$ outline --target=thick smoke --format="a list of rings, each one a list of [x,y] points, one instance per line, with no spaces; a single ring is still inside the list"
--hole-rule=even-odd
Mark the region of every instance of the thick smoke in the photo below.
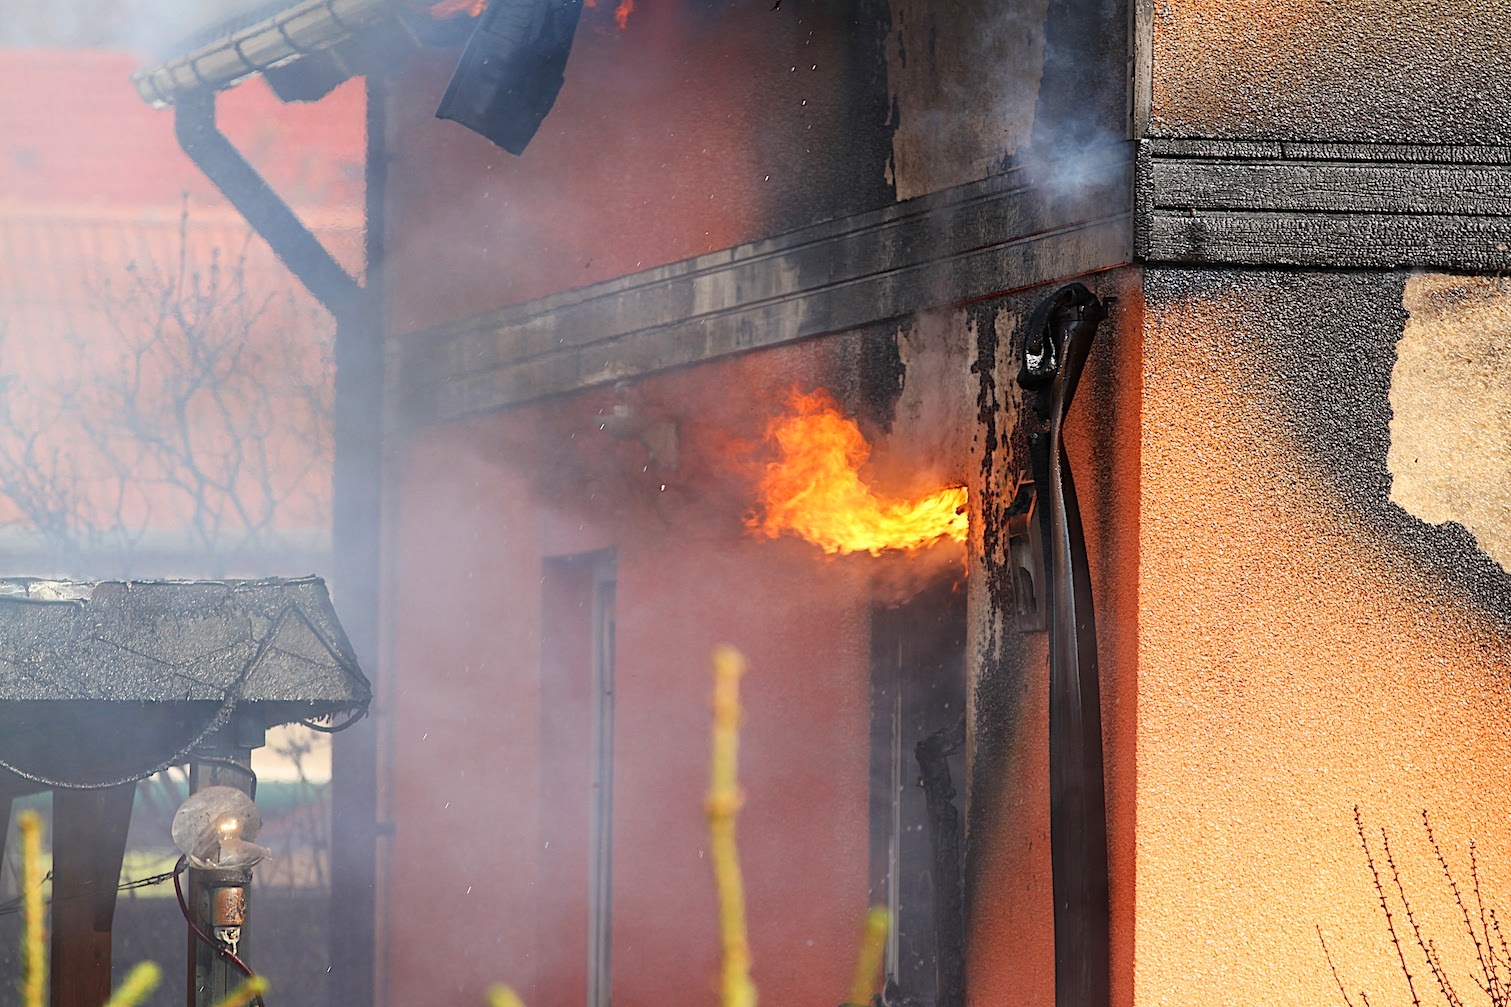
[[[218,22],[250,13],[268,6],[267,0],[61,0],[9,0],[0,19],[0,46],[88,46],[126,50],[145,61],[161,56],[167,47],[203,31]]]
[[[332,322],[178,148],[171,113],[147,107],[131,85],[131,72],[221,22],[269,6],[263,0],[5,0],[0,24],[0,414],[0,577],[198,578],[331,574],[330,515]],[[273,859],[258,868],[247,956],[275,976],[286,1003],[326,1002],[331,830],[328,739],[275,731],[254,758]],[[350,269],[360,273],[363,127],[360,85],[350,85],[319,106],[280,105],[259,81],[220,97],[220,121],[249,158]],[[117,980],[138,960],[156,959],[171,977],[180,975],[185,929],[170,888],[159,884],[119,897],[113,933]],[[160,874],[177,857],[165,829],[188,784],[175,770],[138,786],[123,877],[129,880]],[[17,916],[0,911],[0,973],[14,977]],[[0,877],[0,906],[17,893],[13,840]],[[182,983],[169,980],[149,1004],[182,1003]],[[141,739],[149,729],[129,715],[109,722]],[[0,983],[0,1006],[13,1003],[14,983]],[[24,800],[46,811],[50,798],[44,793]]]

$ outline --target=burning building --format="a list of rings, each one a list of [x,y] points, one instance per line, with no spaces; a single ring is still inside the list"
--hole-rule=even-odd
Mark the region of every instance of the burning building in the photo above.
[[[491,982],[512,981],[530,1004],[651,1004],[712,996],[718,953],[702,808],[710,648],[728,642],[747,653],[743,834],[755,978],[768,1003],[837,1002],[867,904],[893,909],[884,1003],[1310,1003],[1402,983],[1355,830],[1355,808],[1396,835],[1403,885],[1429,925],[1457,925],[1431,888],[1438,866],[1407,834],[1424,806],[1455,843],[1477,835],[1484,896],[1511,891],[1506,824],[1508,581],[1506,379],[1496,363],[1508,325],[1508,43],[1493,4],[1465,37],[1463,5],[1130,3],[592,3],[399,4],[370,0],[308,0],[260,8],[137,75],[144,98],[172,107],[184,145],[338,319],[337,586],[357,650],[378,655],[373,723],[337,740],[337,983],[342,1003],[477,1003]],[[257,72],[288,98],[314,99],[350,74],[368,74],[368,263],[361,285],[329,257],[214,129],[215,92]],[[1465,987],[1473,946],[1430,952]],[[360,589],[381,560],[381,599]]]

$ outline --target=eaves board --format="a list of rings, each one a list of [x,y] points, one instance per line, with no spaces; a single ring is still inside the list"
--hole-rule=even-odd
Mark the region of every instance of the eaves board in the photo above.
[[[1274,266],[1392,268],[1416,266],[1483,271],[1511,269],[1511,146],[1310,143],[1157,138],[1140,143],[1137,176],[1137,246],[1139,258],[1149,262]]]
[[[1073,174],[1059,167],[1021,168],[868,213],[843,218],[390,340],[391,430],[441,423],[553,395],[857,327],[1128,263],[1132,257],[1132,148],[1121,144],[1079,161]]]

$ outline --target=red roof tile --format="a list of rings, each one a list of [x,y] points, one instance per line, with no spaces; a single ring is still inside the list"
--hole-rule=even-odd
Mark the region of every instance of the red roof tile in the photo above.
[[[173,112],[151,108],[138,97],[128,78],[137,65],[132,55],[110,51],[0,48],[0,203],[36,202],[116,207],[177,204],[185,190],[197,206],[223,202],[178,147],[173,135]],[[361,199],[364,115],[361,82],[350,81],[318,104],[281,104],[261,80],[254,80],[221,95],[219,120],[223,129],[288,201],[297,206],[359,205]]]

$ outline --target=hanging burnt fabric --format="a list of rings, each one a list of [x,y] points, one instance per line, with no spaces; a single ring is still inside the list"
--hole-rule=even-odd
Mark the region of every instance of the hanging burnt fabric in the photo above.
[[[511,153],[521,155],[553,105],[563,85],[565,68],[582,8],[582,0],[493,0],[478,21],[435,115],[459,122]]]
[[[1033,392],[1042,427],[1029,441],[1034,486],[1044,495],[1037,508],[1044,550],[1050,664],[1049,733],[1052,886],[1054,903],[1055,1001],[1059,1007],[1106,1007],[1109,1000],[1110,937],[1107,838],[1098,669],[1091,583],[1077,497],[1063,441],[1064,424],[1099,322],[1106,316],[1105,305],[1082,284],[1070,284],[1040,304],[1032,316],[1025,336],[1019,384]]]

